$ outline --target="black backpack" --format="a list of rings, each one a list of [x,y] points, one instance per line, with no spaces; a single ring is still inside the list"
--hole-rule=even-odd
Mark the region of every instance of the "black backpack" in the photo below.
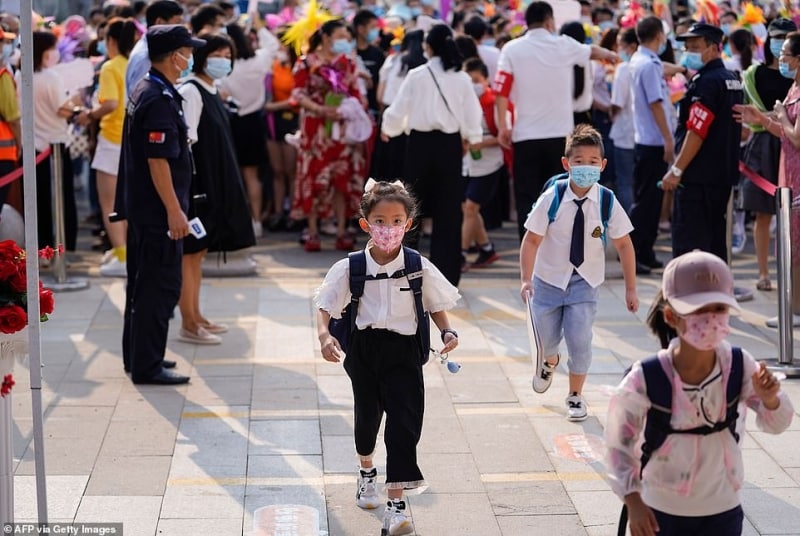
[[[672,382],[664,370],[657,355],[644,359],[641,363],[646,385],[647,395],[651,403],[645,420],[644,439],[640,461],[640,478],[646,465],[657,449],[661,447],[670,434],[710,435],[727,429],[738,443],[740,437],[736,432],[736,426],[739,415],[738,409],[743,377],[743,354],[741,348],[732,347],[732,364],[726,387],[726,416],[724,421],[717,422],[713,426],[705,425],[689,429],[675,430],[670,424],[672,409]],[[623,505],[619,521],[618,536],[624,536],[628,519],[627,507]]]
[[[421,364],[427,363],[430,351],[430,321],[428,312],[424,311],[422,299],[422,282],[423,276],[421,255],[418,251],[404,246],[403,250],[404,260],[404,268],[390,275],[385,273],[370,277],[366,273],[366,254],[364,250],[352,252],[348,255],[349,263],[349,283],[351,295],[351,301],[342,312],[340,319],[331,318],[328,327],[330,334],[337,339],[343,351],[347,354],[351,335],[356,328],[356,321],[359,302],[364,290],[365,282],[371,280],[407,278],[414,298],[417,321],[417,331],[416,336],[421,354]]]

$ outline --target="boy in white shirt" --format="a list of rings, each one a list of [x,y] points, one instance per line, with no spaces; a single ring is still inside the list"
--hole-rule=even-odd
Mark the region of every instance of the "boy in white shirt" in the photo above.
[[[597,289],[604,279],[606,237],[611,239],[620,257],[625,283],[625,303],[629,311],[636,312],[639,304],[635,282],[635,255],[629,234],[632,229],[630,221],[611,191],[597,184],[606,163],[602,138],[594,128],[582,123],[568,136],[562,164],[567,173],[557,178],[564,180],[569,176],[568,184],[557,182],[542,193],[525,222],[526,233],[520,249],[521,293],[523,300],[532,299],[532,311],[543,349],[533,380],[533,390],[543,394],[552,384],[552,376],[560,360],[558,349],[563,337],[568,348],[569,392],[566,401],[569,421],[584,421],[587,417],[586,403],[581,393],[591,361],[592,326],[597,308]]]

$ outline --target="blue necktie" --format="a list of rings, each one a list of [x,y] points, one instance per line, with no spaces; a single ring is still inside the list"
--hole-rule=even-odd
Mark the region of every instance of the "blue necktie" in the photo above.
[[[584,214],[582,208],[583,203],[588,199],[586,198],[578,200],[578,199],[573,200],[577,206],[577,210],[575,216],[573,225],[569,259],[573,266],[578,267],[584,263]]]

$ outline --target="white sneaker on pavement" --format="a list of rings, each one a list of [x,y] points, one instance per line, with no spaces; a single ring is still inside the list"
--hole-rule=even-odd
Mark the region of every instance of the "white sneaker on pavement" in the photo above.
[[[398,536],[411,534],[415,531],[412,519],[406,512],[406,506],[404,501],[400,500],[389,500],[384,513],[383,524],[381,532],[381,536]]]
[[[127,277],[127,270],[126,263],[121,262],[115,255],[107,263],[100,265],[100,274],[105,277]]]
[[[358,487],[356,497],[358,506],[363,509],[376,509],[381,503],[377,490],[377,469],[373,467],[370,471],[366,471],[360,468],[359,472]]]
[[[198,327],[197,332],[194,333],[188,330],[181,328],[179,334],[178,340],[189,343],[203,345],[212,345],[221,344],[222,340],[218,335],[211,334],[202,327]]]
[[[588,417],[586,401],[583,396],[577,393],[573,393],[566,398],[567,414],[567,419],[572,422],[579,422],[584,421]]]
[[[545,393],[550,387],[552,383],[554,374],[560,360],[560,355],[557,355],[558,360],[555,365],[552,365],[543,358],[541,358],[541,365],[532,379],[532,387],[535,392],[541,394]]]

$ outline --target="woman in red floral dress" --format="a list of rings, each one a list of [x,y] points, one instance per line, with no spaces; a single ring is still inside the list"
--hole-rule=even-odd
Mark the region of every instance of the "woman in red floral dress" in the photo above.
[[[297,62],[294,70],[295,86],[292,97],[301,106],[300,125],[300,144],[298,155],[297,177],[293,203],[294,218],[307,217],[309,237],[305,241],[305,251],[320,251],[318,224],[319,219],[335,215],[337,226],[336,249],[348,251],[353,248],[354,239],[346,233],[347,219],[358,213],[366,170],[364,144],[346,144],[339,140],[339,132],[344,133],[344,127],[337,109],[343,98],[354,97],[365,102],[358,88],[355,63],[347,57],[352,48],[349,34],[343,20],[327,21],[311,39],[311,51]]]

